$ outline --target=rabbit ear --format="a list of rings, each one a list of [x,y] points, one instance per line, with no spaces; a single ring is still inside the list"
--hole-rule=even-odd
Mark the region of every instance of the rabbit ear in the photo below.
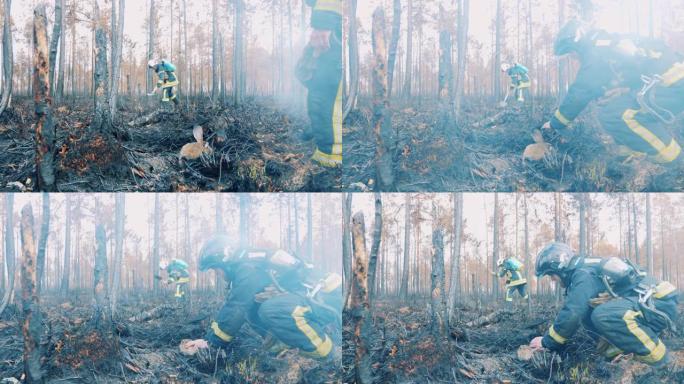
[[[197,142],[203,142],[203,129],[202,127],[198,125],[193,130],[193,135]]]

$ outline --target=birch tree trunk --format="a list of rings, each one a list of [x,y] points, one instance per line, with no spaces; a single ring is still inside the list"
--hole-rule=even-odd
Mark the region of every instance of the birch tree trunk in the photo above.
[[[49,70],[49,60],[46,9],[45,4],[34,8],[33,37],[34,53],[33,57],[34,71],[33,91],[36,117],[35,130],[36,143],[35,158],[38,189],[42,191],[55,191],[54,153],[55,129],[52,119],[52,100],[50,95]]]
[[[13,80],[13,66],[14,64],[12,38],[11,19],[11,0],[4,0],[4,8],[3,13],[4,17],[3,24],[3,41],[2,45],[3,65],[3,86],[0,95],[0,114],[1,116],[8,106],[11,100]]]
[[[453,193],[453,230],[452,253],[450,280],[447,309],[448,313],[447,319],[451,319],[455,312],[456,297],[460,295],[460,287],[461,249],[463,214],[463,193]]]
[[[50,43],[49,58],[49,82],[51,94],[54,97],[54,87],[55,67],[57,56],[58,45],[61,39],[61,32],[63,19],[62,15],[64,4],[64,0],[55,0],[55,22],[54,22],[52,35]]]
[[[439,339],[446,339],[448,328],[448,320],[446,314],[446,308],[444,291],[445,289],[444,249],[443,238],[443,232],[440,227],[433,232],[432,237],[433,250],[432,261],[431,286],[431,312],[433,335]]]
[[[401,0],[393,0],[393,16],[391,37],[389,49],[388,64],[388,98],[391,98],[393,88],[396,57],[401,30],[400,28],[401,24]]]
[[[125,194],[121,193],[116,193],[115,198],[115,244],[114,255],[113,272],[111,286],[112,308],[112,313],[116,313],[118,301],[118,296],[120,285],[121,273],[123,254],[123,241],[125,233]]]
[[[375,285],[377,260],[383,234],[382,231],[383,220],[382,207],[382,198],[380,193],[376,192],[374,195],[375,215],[374,227],[373,234],[368,271],[369,300],[372,302],[374,300],[376,292]]]
[[[14,193],[4,193],[5,207],[5,223],[4,236],[5,244],[4,261],[7,274],[7,285],[0,303],[0,315],[2,314],[7,306],[14,291],[16,266],[15,261],[14,228],[14,214],[13,210],[14,204]]]
[[[23,357],[24,361],[24,371],[26,378],[26,383],[44,383],[41,360],[43,352],[40,342],[42,331],[42,318],[37,287],[36,262],[36,256],[33,212],[30,204],[26,204],[22,209],[21,224],[22,258],[21,272],[22,290],[21,298],[22,302],[22,330],[24,349]],[[45,7],[43,4],[43,12]]]

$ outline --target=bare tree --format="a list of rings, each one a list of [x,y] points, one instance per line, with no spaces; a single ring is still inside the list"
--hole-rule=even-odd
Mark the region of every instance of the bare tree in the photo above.
[[[119,86],[119,79],[121,72],[121,63],[123,42],[123,38],[125,14],[125,0],[119,0],[118,21],[118,25],[116,28],[116,35],[114,32],[114,23],[112,23],[112,42],[111,69],[112,67],[110,94],[110,113],[112,121],[115,118]],[[115,19],[115,5],[112,0],[112,18]]]
[[[157,270],[159,265],[160,257],[159,250],[161,245],[160,242],[161,220],[161,212],[160,195],[157,193],[155,193],[154,200],[154,215],[153,224],[154,228],[153,237],[153,253],[152,264],[151,268],[154,276],[157,276]],[[155,293],[160,293],[159,279],[154,277],[153,282],[153,289]]]
[[[148,30],[147,53],[147,61],[152,60],[154,57],[155,48],[156,40],[155,42],[156,19],[156,11],[155,0],[150,0],[150,10],[148,22]],[[152,71],[146,70],[146,93],[152,89],[153,83],[153,75]]]
[[[448,312],[447,319],[451,319],[455,312],[455,308],[456,298],[460,293],[461,250],[463,215],[463,197],[462,193],[453,193],[453,233],[450,283],[447,308]]]
[[[65,236],[64,250],[63,269],[63,274],[60,287],[60,291],[61,295],[66,297],[68,294],[70,274],[71,237],[72,215],[72,198],[71,194],[66,194],[65,211],[66,211]]]
[[[349,55],[349,92],[344,109],[343,120],[356,105],[358,95],[359,77],[359,56],[357,22],[356,18],[357,10],[357,0],[350,0],[349,23],[349,35],[348,39]]]
[[[96,229],[96,250],[94,266],[94,276],[93,285],[95,301],[95,312],[92,321],[97,329],[108,334],[111,332],[111,306],[107,280],[108,276],[107,253],[107,243],[105,230],[103,223],[98,223]]]
[[[62,15],[64,4],[64,0],[55,0],[55,21],[53,27],[53,31],[50,43],[49,58],[49,82],[51,94],[54,96],[54,87],[55,67],[57,56],[58,45],[61,39],[61,32],[63,19]]]
[[[52,118],[52,100],[50,96],[50,84],[48,80],[49,63],[48,50],[46,6],[42,5],[34,9],[33,35],[34,51],[33,55],[34,65],[34,73],[33,90],[35,105],[35,112],[37,119],[35,126],[36,146],[35,157],[38,186],[41,191],[55,191],[54,150],[55,130]]]
[[[40,295],[44,278],[45,260],[48,236],[50,231],[50,194],[46,193],[42,193],[42,218],[40,236],[38,245],[37,262],[37,294]]]
[[[14,64],[12,39],[11,20],[10,16],[11,12],[11,0],[4,0],[3,21],[3,47],[2,51],[3,63],[3,86],[0,95],[0,114],[1,116],[8,106],[11,100],[13,80],[13,66]]]
[[[494,193],[494,202],[493,225],[493,254],[491,267],[493,272],[497,270],[497,263],[499,256],[499,248],[500,244],[499,239],[499,198],[498,193]],[[493,296],[497,298],[499,297],[499,283],[498,278],[495,274],[492,278]]]
[[[14,233],[14,214],[13,210],[14,202],[14,193],[4,193],[5,207],[5,234],[4,232],[5,248],[4,256],[5,270],[7,273],[8,283],[0,303],[0,314],[2,314],[7,306],[11,298],[14,291],[15,275],[15,256]]]
[[[214,103],[217,102],[219,94],[219,53],[218,40],[219,42],[218,33],[218,13],[217,0],[212,0],[212,100]]]
[[[343,236],[342,243],[343,271],[345,280],[344,293],[344,302],[345,306],[349,303],[349,299],[351,290],[351,277],[352,261],[350,245],[351,245],[351,240],[350,236],[351,232],[351,206],[353,194],[351,193],[346,193],[344,200],[342,213],[343,217]]]
[[[385,35],[385,18],[383,8],[379,7],[373,12],[372,34],[373,54],[374,58],[373,65],[373,128],[375,136],[376,147],[375,160],[377,178],[376,190],[389,191],[394,190],[394,175],[390,145],[392,138],[391,116],[388,110],[389,108],[387,74],[387,59]]]
[[[653,254],[652,235],[651,198],[650,194],[645,194],[646,202],[646,250],[647,266],[647,270],[649,275],[653,275],[654,268],[653,261]]]
[[[392,94],[394,75],[395,66],[398,44],[401,32],[400,28],[401,22],[401,0],[393,0],[393,12],[392,31],[389,48],[388,65],[388,98],[390,98]]]
[[[234,36],[233,74],[233,90],[234,104],[238,105],[242,103],[244,97],[246,84],[245,80],[244,51],[244,0],[235,0],[235,13]]]
[[[113,273],[111,285],[111,296],[112,312],[116,313],[120,283],[123,254],[123,242],[125,231],[125,194],[121,193],[117,193],[115,196],[115,232],[114,230],[115,241],[113,269]]]
[[[27,204],[22,209],[21,225],[22,257],[21,271],[22,291],[21,295],[23,320],[22,329],[24,349],[23,357],[24,361],[24,372],[27,383],[43,383],[44,380],[41,361],[43,353],[40,341],[42,330],[42,318],[37,287],[36,262],[36,256],[33,215],[31,205]]]
[[[469,16],[469,0],[459,0],[457,19],[457,71],[455,89],[455,103],[456,113],[460,114],[465,84],[465,75],[467,59],[467,46],[468,38]]]
[[[445,288],[444,246],[443,241],[443,231],[440,227],[433,231],[432,238],[433,249],[432,262],[431,285],[431,314],[433,334],[438,338],[445,339],[448,331],[448,322],[444,292]]]
[[[404,242],[402,271],[402,275],[400,291],[400,295],[403,300],[407,300],[408,296],[409,263],[409,259],[410,237],[410,221],[411,205],[410,194],[406,193],[405,195],[404,210],[405,208],[404,233]]]
[[[414,19],[413,11],[413,0],[408,0],[407,19],[407,32],[406,55],[405,73],[404,88],[404,97],[408,99],[411,97],[412,91],[413,48],[413,17]]]
[[[378,252],[380,248],[383,233],[382,232],[383,221],[382,204],[382,198],[380,193],[376,192],[374,195],[375,205],[375,218],[373,234],[368,271],[368,276],[369,296],[372,303],[376,293],[375,284]]]

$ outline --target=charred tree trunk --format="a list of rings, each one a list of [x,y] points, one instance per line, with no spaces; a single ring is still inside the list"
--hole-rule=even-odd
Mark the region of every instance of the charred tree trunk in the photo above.
[[[349,52],[349,92],[344,109],[343,116],[343,121],[356,105],[358,95],[359,77],[359,58],[357,22],[356,18],[357,10],[357,0],[350,0],[349,23],[349,36],[348,40]]]
[[[34,8],[33,38],[34,50],[33,58],[34,68],[33,95],[34,93],[35,112],[37,120],[35,125],[36,147],[35,157],[38,189],[42,191],[55,191],[54,153],[55,129],[52,119],[52,100],[50,95],[48,46],[47,29],[47,23],[45,5]]]
[[[4,17],[3,24],[3,40],[2,44],[3,70],[3,85],[0,94],[0,116],[1,116],[10,103],[12,93],[13,77],[13,67],[14,63],[13,54],[11,21],[11,0],[4,0],[4,8],[3,13]]]
[[[380,193],[376,192],[374,195],[375,205],[375,218],[373,236],[368,271],[368,279],[369,295],[371,303],[374,299],[376,294],[375,283],[378,252],[380,248],[382,237],[383,214],[382,213],[382,198]]]
[[[354,331],[353,335],[353,339],[355,351],[355,381],[359,384],[374,383],[372,372],[371,359],[369,348],[367,344],[371,339],[371,320],[368,285],[368,256],[365,243],[365,226],[363,214],[359,212],[355,214],[352,220],[352,230],[354,265],[354,270],[350,310],[351,320]]]
[[[54,95],[54,87],[55,67],[57,56],[58,45],[61,39],[62,20],[63,21],[62,13],[64,5],[64,0],[55,0],[55,21],[53,27],[53,31],[50,43],[49,58],[49,86],[52,97]]]
[[[401,24],[401,0],[393,0],[393,16],[391,37],[389,49],[388,64],[388,98],[391,98],[394,81],[394,73],[398,46],[401,30],[400,28]]]
[[[5,244],[4,262],[7,273],[7,285],[0,303],[0,315],[3,313],[9,302],[14,290],[15,276],[15,272],[16,268],[15,263],[14,227],[13,220],[14,216],[13,212],[14,194],[12,193],[4,193],[5,205],[5,230],[4,234]]]
[[[40,295],[44,278],[45,262],[47,243],[49,233],[50,215],[50,195],[47,193],[42,193],[42,219],[37,258],[37,294]]]
[[[351,291],[351,284],[352,280],[351,275],[352,271],[351,243],[351,206],[353,194],[351,193],[346,193],[343,205],[343,234],[342,243],[343,271],[345,280],[344,291],[344,302],[345,308],[348,303]]]
[[[440,339],[445,339],[447,334],[448,326],[448,322],[444,292],[445,288],[444,246],[443,241],[443,232],[441,228],[437,228],[432,235],[433,250],[432,263],[431,286],[431,314],[433,335]]]
[[[24,371],[27,383],[44,383],[41,360],[43,352],[40,342],[42,331],[42,320],[37,286],[35,237],[33,232],[34,222],[31,205],[27,204],[22,209],[21,227],[22,253],[21,275],[22,283],[22,330],[24,349],[23,357],[24,361]]]
[[[391,117],[388,110],[389,106],[387,86],[387,60],[385,32],[385,18],[383,9],[379,6],[373,13],[372,39],[374,60],[373,65],[373,126],[376,144],[375,162],[377,183],[375,189],[381,191],[393,191],[395,182],[390,145],[392,138]]]

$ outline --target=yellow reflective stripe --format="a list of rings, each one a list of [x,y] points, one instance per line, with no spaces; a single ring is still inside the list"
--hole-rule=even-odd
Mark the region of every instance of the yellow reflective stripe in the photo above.
[[[332,342],[326,334],[324,341],[306,321],[305,314],[310,311],[310,307],[296,306],[291,315],[294,320],[297,327],[307,338],[311,342],[315,349],[310,353],[318,357],[324,357],[328,355],[332,348]]]
[[[334,155],[327,154],[323,152],[318,149],[317,148],[312,157],[312,159],[320,163],[321,165],[329,167],[334,167],[338,166],[342,164],[342,155],[338,155],[332,154]]]
[[[342,155],[342,119],[343,115],[342,98],[343,93],[342,82],[340,82],[333,110],[332,122],[333,132],[333,138],[332,155]]]
[[[662,282],[656,286],[656,291],[654,295],[654,297],[659,299],[664,297],[672,293],[676,290],[676,287],[672,284],[668,282],[664,281],[666,282]]]
[[[566,338],[558,334],[555,330],[553,326],[551,326],[549,330],[549,334],[557,343],[561,344],[565,344],[567,340]]]
[[[684,78],[684,62],[676,63],[667,71],[662,75],[662,86],[668,87],[678,82]]]
[[[230,342],[232,340],[232,336],[231,336],[220,329],[217,322],[215,320],[211,325],[211,329],[213,330],[214,334],[222,340],[226,342]]]
[[[667,146],[654,134],[635,119],[636,114],[640,111],[632,109],[626,109],[622,117],[623,120],[631,130],[652,146],[658,153],[656,156],[653,156],[654,160],[663,163],[671,162],[679,156],[681,149],[678,143],[673,138],[668,146]]]
[[[570,124],[571,121],[564,116],[560,111],[561,110],[557,109],[554,115],[558,121],[562,124],[566,126]]]
[[[176,81],[169,82],[163,83],[162,89],[163,88],[168,88],[176,86],[180,83],[176,80]]]
[[[635,319],[637,317],[643,314],[639,311],[628,310],[623,317],[629,331],[631,333],[635,336],[650,353],[646,355],[638,355],[637,357],[641,360],[646,362],[653,363],[661,360],[665,354],[666,349],[663,343],[659,340],[657,344],[650,338],[646,332],[641,329]]]
[[[182,277],[177,280],[176,279],[176,283],[188,283],[190,282],[190,278],[188,277]]]
[[[529,82],[522,82],[519,84],[518,84],[517,88],[529,88],[531,86],[531,82],[527,81]]]
[[[337,13],[341,15],[342,13],[342,0],[318,0],[315,5],[313,9],[315,11],[327,11]]]
[[[527,280],[525,278],[521,278],[523,279],[513,281],[506,285],[509,287],[512,287],[524,284],[528,283],[527,282]]]

